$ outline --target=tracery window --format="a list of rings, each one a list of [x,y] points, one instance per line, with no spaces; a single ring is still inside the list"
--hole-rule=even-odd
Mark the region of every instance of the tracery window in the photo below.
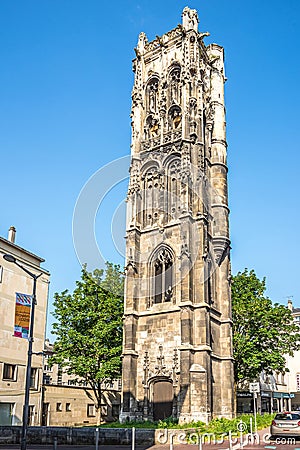
[[[169,125],[169,129],[178,130],[182,121],[182,114],[181,109],[179,106],[173,105],[170,109],[168,115]]]
[[[142,177],[143,183],[143,226],[150,226],[155,224],[158,219],[159,203],[159,192],[161,184],[160,175],[156,166],[150,167]]]
[[[159,82],[158,78],[152,78],[149,82],[147,86],[146,92],[147,102],[147,111],[152,112],[156,112],[157,108],[157,104],[158,88]]]
[[[180,78],[181,70],[179,66],[175,66],[171,71],[169,76],[170,96],[171,104],[175,103],[179,104],[181,99],[180,84]]]
[[[167,196],[168,194],[167,203],[167,214],[168,220],[175,219],[177,218],[180,211],[180,177],[181,163],[179,157],[171,161],[168,165],[166,173],[167,173]]]
[[[154,261],[154,303],[170,302],[172,300],[173,292],[173,260],[172,256],[170,252],[167,248],[162,248],[157,255]]]
[[[144,130],[144,137],[146,140],[158,136],[159,132],[159,122],[158,118],[151,114],[146,118]]]

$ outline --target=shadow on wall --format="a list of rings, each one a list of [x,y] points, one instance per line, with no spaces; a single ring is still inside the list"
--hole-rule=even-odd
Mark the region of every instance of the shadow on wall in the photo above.
[[[187,384],[181,386],[180,389],[177,402],[178,402],[177,408],[178,420],[181,415],[182,413],[182,407],[185,402],[186,396],[187,396],[188,388],[189,387]]]

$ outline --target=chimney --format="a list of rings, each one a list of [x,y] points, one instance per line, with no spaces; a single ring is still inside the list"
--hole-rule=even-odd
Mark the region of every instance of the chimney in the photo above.
[[[12,242],[10,243],[15,243],[16,231],[15,227],[13,226],[12,225],[9,229],[8,234],[8,241]]]
[[[293,311],[293,304],[291,299],[288,299],[288,305],[287,305],[289,310],[292,311]]]

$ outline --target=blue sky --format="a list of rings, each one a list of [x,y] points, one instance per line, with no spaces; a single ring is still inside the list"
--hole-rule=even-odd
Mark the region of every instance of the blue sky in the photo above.
[[[287,296],[292,295],[295,305],[300,306],[298,223],[300,219],[298,206],[300,153],[298,136],[300,95],[299,84],[299,28],[300,4],[299,0],[271,1],[210,0],[194,1],[155,0],[102,2],[94,0],[1,0],[0,5],[0,106],[1,190],[0,235],[6,237],[8,228],[13,224],[17,229],[17,244],[45,258],[44,266],[51,272],[50,305],[55,292],[74,287],[74,281],[80,277],[80,267],[72,242],[72,219],[77,197],[87,181],[99,168],[115,159],[130,154],[130,94],[133,80],[132,61],[139,31],[144,31],[151,40],[176,26],[181,20],[181,12],[186,5],[198,10],[201,31],[211,32],[205,43],[215,42],[225,47],[227,77],[226,98],[228,133],[230,214],[233,274],[246,267],[255,269],[259,277],[266,276],[269,296],[275,301],[285,304]],[[122,240],[124,223],[121,212],[127,181],[116,186],[104,200],[96,216],[96,239],[105,259],[122,263]],[[117,250],[110,236],[110,223],[117,209],[113,227]]]

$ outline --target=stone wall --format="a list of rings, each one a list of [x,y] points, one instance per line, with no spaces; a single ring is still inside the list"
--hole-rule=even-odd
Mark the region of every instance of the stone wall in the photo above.
[[[95,444],[96,434],[96,428],[48,427],[29,427],[27,437],[28,444],[38,444],[49,445],[53,444],[55,437],[58,445],[74,445]],[[99,444],[115,445],[114,444],[123,445],[130,444],[132,437],[132,429],[126,428],[99,428]],[[0,426],[0,446],[4,444],[19,444],[21,436],[21,427],[17,426]],[[155,436],[159,430],[143,429],[136,429],[136,443],[153,445],[155,442]]]

